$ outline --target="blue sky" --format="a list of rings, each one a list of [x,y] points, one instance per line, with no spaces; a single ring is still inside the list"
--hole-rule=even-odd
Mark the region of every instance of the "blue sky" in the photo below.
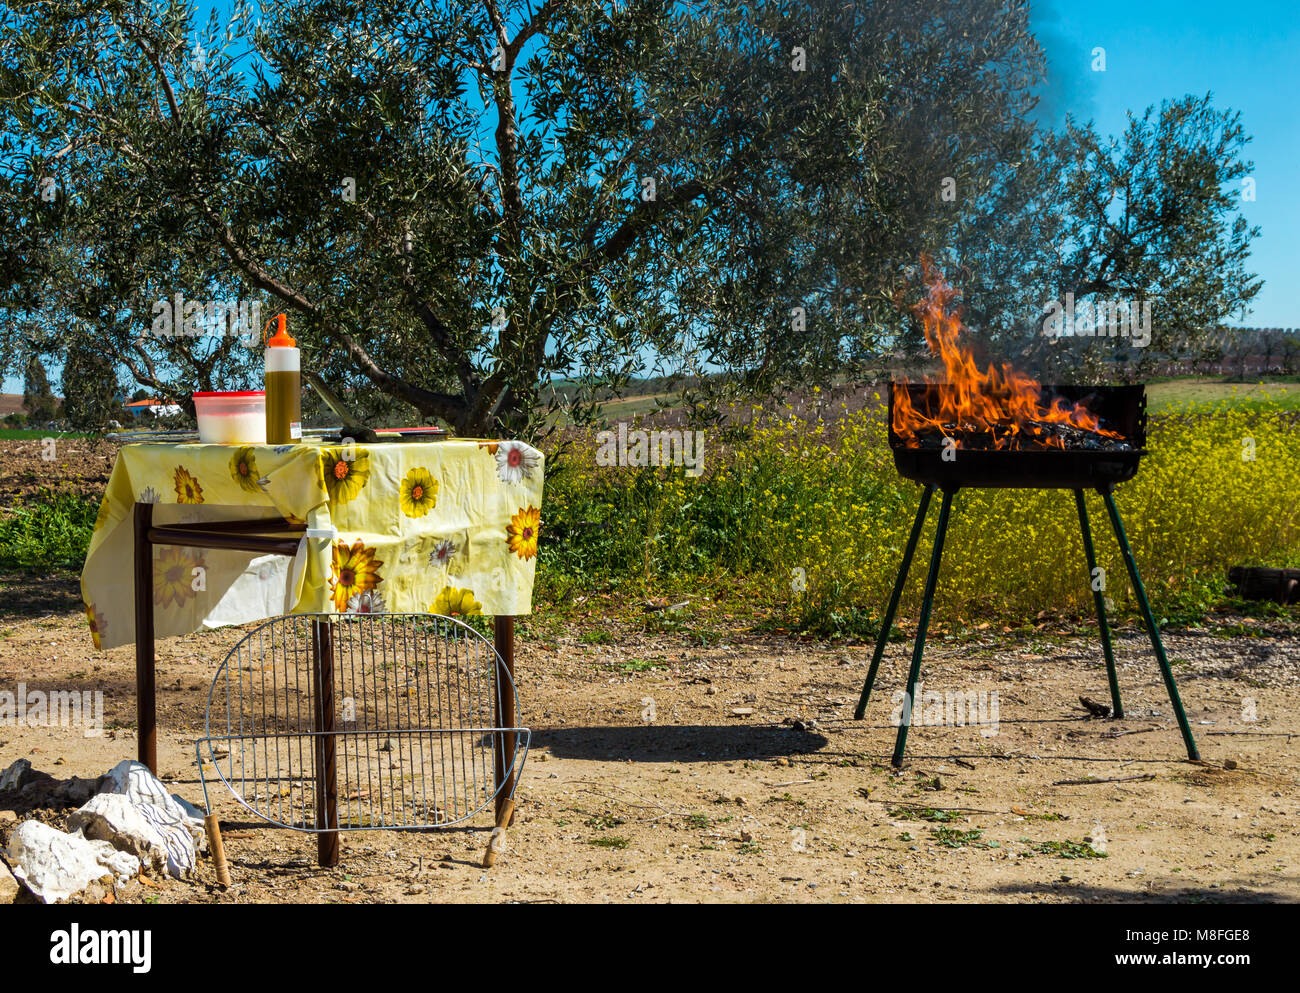
[[[1052,77],[1044,97],[1049,116],[1059,120],[1067,110],[1083,120],[1094,119],[1103,135],[1123,132],[1126,113],[1191,93],[1213,92],[1216,107],[1240,110],[1245,131],[1254,138],[1245,155],[1255,163],[1256,202],[1243,202],[1240,208],[1250,223],[1263,229],[1254,244],[1250,267],[1266,283],[1241,324],[1266,327],[1300,327],[1300,304],[1294,299],[1296,276],[1300,271],[1300,183],[1296,168],[1300,154],[1300,0],[1254,0],[1236,5],[1196,0],[1034,0],[1035,32],[1047,51]],[[1106,71],[1092,72],[1093,48],[1106,49]],[[214,6],[225,16],[230,6],[220,2],[200,5],[205,14]],[[3,383],[6,392],[21,391],[21,382],[10,378]]]
[[[1058,110],[1068,109],[1078,117],[1095,119],[1102,134],[1121,134],[1126,114],[1183,94],[1213,92],[1215,107],[1239,110],[1246,133],[1254,137],[1245,154],[1255,165],[1256,201],[1242,203],[1242,214],[1262,231],[1254,242],[1250,267],[1266,282],[1243,325],[1265,327],[1300,327],[1300,304],[1296,300],[1296,278],[1300,271],[1300,75],[1300,4],[1295,0],[1251,0],[1238,4],[1192,0],[1056,0],[1034,4],[1037,33],[1048,52],[1055,78],[1051,94]],[[1092,72],[1092,49],[1099,46],[1106,50],[1106,71]]]

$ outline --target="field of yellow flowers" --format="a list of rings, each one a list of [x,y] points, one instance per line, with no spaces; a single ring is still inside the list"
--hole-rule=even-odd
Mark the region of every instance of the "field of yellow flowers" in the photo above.
[[[880,408],[806,421],[789,411],[752,409],[744,426],[708,431],[703,474],[693,478],[679,469],[598,467],[594,435],[580,438],[547,478],[539,582],[554,595],[603,587],[647,596],[729,591],[760,599],[785,623],[811,633],[869,635],[887,599],[919,499],[920,488],[896,475]],[[1116,499],[1158,617],[1175,622],[1194,621],[1224,599],[1227,569],[1236,564],[1300,565],[1300,421],[1281,406],[1265,402],[1246,407],[1185,408],[1150,418],[1147,456],[1136,479],[1118,488]],[[982,622],[1023,623],[1045,610],[1081,618],[1092,611],[1091,597],[1074,500],[1068,491],[963,490],[956,496],[935,609],[937,621],[958,626]],[[1100,496],[1088,497],[1099,562],[1105,570],[1107,596],[1120,616],[1134,610],[1129,584]],[[933,507],[901,611],[914,617],[937,512]]]

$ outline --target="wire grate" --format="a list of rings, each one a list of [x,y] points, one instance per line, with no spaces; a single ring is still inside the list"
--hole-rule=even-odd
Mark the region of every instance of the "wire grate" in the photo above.
[[[432,614],[332,614],[280,616],[258,627],[239,642],[217,669],[209,695],[205,732],[197,747],[206,799],[208,777],[214,771],[241,804],[267,822],[302,831],[408,829],[455,824],[475,816],[503,793],[512,794],[531,739],[528,728],[500,726],[503,698],[516,690],[493,645],[477,631],[454,619]],[[501,750],[500,774],[493,754]]]

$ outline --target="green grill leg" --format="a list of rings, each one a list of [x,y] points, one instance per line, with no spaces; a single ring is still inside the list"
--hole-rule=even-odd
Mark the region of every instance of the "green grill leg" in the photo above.
[[[1080,522],[1084,549],[1087,562],[1089,585],[1092,589],[1106,665],[1114,717],[1119,719],[1124,717],[1109,627],[1106,614],[1104,593],[1093,585],[1097,567],[1095,553],[1083,491],[1077,488],[1074,492]]]
[[[920,670],[926,634],[930,616],[954,491],[945,489],[941,506],[933,550],[922,601],[921,610],[906,691],[904,718],[900,723],[891,764],[896,768],[901,768],[910,722],[916,710],[915,692]]]
[[[854,720],[861,720],[867,708],[870,694],[875,681],[905,584],[935,486],[929,484],[923,491],[917,513],[904,553],[894,588],[882,621],[881,629],[876,643],[874,652],[854,716]]]
[[[1102,491],[1112,524],[1145,622],[1147,627],[1173,709],[1187,749],[1189,760],[1200,760],[1199,752],[1183,707],[1161,639],[1156,621],[1152,612],[1112,493],[1108,491]]]

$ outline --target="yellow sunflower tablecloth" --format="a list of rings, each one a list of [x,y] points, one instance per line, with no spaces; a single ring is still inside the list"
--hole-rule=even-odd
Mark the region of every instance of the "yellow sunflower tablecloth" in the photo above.
[[[128,445],[119,454],[102,501],[82,575],[82,593],[95,646],[103,650],[134,642],[133,503],[153,503],[155,526],[281,516],[308,527],[294,558],[226,550],[159,546],[154,549],[154,611],[156,636],[166,637],[289,613],[427,611],[451,615],[530,613],[543,483],[543,455],[523,442],[454,439],[435,442],[332,446],[310,443],[249,447],[193,443]]]

